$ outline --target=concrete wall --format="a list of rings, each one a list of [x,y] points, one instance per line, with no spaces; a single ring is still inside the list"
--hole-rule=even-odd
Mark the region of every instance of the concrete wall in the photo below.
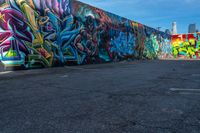
[[[172,40],[173,52],[174,58],[187,58],[196,59],[200,59],[200,33],[195,33],[193,34],[184,34],[174,35],[172,36]]]
[[[49,67],[58,65],[73,64],[84,64],[101,63],[128,59],[143,58],[154,59],[171,57],[172,53],[172,49],[170,44],[171,36],[144,25],[129,20],[77,1],[73,0],[0,0],[0,60],[3,65],[7,67],[10,66],[18,66],[26,68],[43,67]]]

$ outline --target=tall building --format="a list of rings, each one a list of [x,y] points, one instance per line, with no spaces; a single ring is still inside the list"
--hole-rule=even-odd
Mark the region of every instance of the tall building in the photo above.
[[[177,34],[177,24],[178,23],[174,22],[172,24],[172,33],[173,35]]]
[[[188,28],[188,33],[195,33],[197,31],[196,24],[190,24]]]

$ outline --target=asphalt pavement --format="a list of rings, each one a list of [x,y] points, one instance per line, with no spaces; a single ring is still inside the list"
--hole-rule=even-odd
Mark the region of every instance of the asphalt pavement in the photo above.
[[[200,61],[196,60],[191,61],[165,60],[156,60],[154,61],[139,61],[112,63],[96,65],[70,66],[44,69],[13,71],[8,71],[0,72],[0,133],[200,133]]]

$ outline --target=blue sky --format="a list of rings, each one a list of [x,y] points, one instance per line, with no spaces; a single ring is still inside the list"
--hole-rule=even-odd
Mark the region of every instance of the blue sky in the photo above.
[[[191,23],[196,23],[199,30],[200,30],[200,0],[142,0],[90,0],[79,0],[81,1],[110,12],[130,19],[141,23],[155,28],[158,27],[162,27],[162,30],[169,29],[171,30],[172,25],[171,27],[173,20],[177,22],[178,33],[187,33],[188,29],[188,25]]]

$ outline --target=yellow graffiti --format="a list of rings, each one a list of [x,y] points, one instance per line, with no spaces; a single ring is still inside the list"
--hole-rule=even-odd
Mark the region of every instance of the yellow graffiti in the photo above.
[[[35,7],[32,1],[30,0],[29,4],[26,0],[15,0],[17,4],[18,4],[21,9],[23,13],[26,17],[28,21],[28,23],[27,23],[30,27],[33,32],[34,37],[35,37],[33,41],[33,47],[31,49],[36,53],[39,55],[41,55],[41,57],[39,56],[34,56],[30,55],[29,58],[33,57],[35,60],[39,60],[43,61],[41,63],[45,64],[45,66],[49,66],[49,68],[52,64],[54,55],[53,56],[53,52],[48,52],[50,51],[46,49],[45,46],[48,45],[47,41],[44,41],[44,39],[39,29],[39,26],[44,24],[44,23],[48,22],[49,18],[46,16],[42,18],[45,18],[45,21],[42,22],[41,20],[39,21],[38,22],[38,18],[41,17],[34,9]]]
[[[178,55],[184,55],[186,57],[192,58],[196,58],[196,52],[197,54],[199,50],[198,43],[200,42],[196,42],[195,39],[191,39],[187,41],[182,41],[179,39],[175,40],[177,41],[172,42],[173,48],[173,54],[176,58]],[[195,43],[197,43],[197,45],[195,48]]]
[[[33,31],[34,34],[36,38],[33,43],[34,44],[43,44],[44,42],[42,36],[39,32],[39,28],[37,27],[39,27],[37,23],[36,17],[40,16],[27,4],[26,0],[16,0],[16,1],[20,6],[20,7],[27,18],[30,23],[29,25]]]
[[[0,13],[0,21],[6,22],[5,19],[5,14]]]

